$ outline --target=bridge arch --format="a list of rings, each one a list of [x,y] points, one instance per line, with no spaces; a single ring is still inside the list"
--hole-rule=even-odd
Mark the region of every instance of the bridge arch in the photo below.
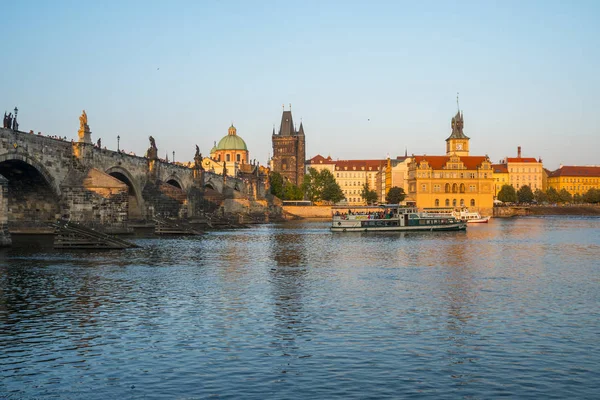
[[[186,190],[184,188],[184,186],[180,178],[174,174],[166,178],[166,183],[176,187],[182,190]]]
[[[60,196],[61,192],[59,186],[56,181],[50,173],[40,161],[23,153],[8,153],[6,154],[0,155],[0,164],[7,162],[21,162],[29,165],[35,169],[41,175],[52,190],[55,195]]]
[[[55,221],[60,217],[60,190],[57,184],[57,180],[50,173],[38,160],[23,153],[0,154],[0,174],[8,180],[8,191],[7,195],[8,207],[8,220],[9,226],[19,226],[28,227]]]
[[[138,182],[127,169],[118,166],[114,166],[106,170],[105,172],[124,183],[128,186],[128,220],[142,219],[144,216],[144,204],[142,195],[142,191]]]

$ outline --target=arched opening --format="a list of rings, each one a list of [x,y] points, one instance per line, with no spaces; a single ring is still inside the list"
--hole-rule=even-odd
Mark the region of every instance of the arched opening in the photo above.
[[[205,183],[204,187],[212,190],[216,190],[213,185],[210,182],[206,184]]]
[[[139,200],[134,186],[131,180],[124,173],[117,170],[107,172],[115,178],[124,183],[128,186],[128,219],[131,220],[142,219],[143,217],[142,208]]]
[[[455,182],[452,186],[452,191],[453,193],[457,193],[458,191],[458,186]]]
[[[473,199],[471,199],[470,203],[471,207],[474,207],[475,205],[475,200]]]
[[[435,207],[439,207],[440,203],[439,199],[435,199]]]
[[[181,184],[180,186],[179,182],[174,179],[168,179],[166,183],[171,185],[180,189],[182,189]]]
[[[8,191],[7,195],[8,211],[8,221],[9,229],[34,228],[38,226],[43,226],[60,218],[60,212],[59,197],[49,177],[37,168],[25,161],[14,159],[0,161],[0,174],[8,180]]]
[[[465,206],[465,203],[464,199],[460,199],[460,206],[463,207]]]
[[[447,199],[445,201],[445,206],[448,207],[450,206],[450,201],[451,200]]]
[[[447,183],[445,185],[445,193],[449,193],[450,191],[450,185],[451,184]]]
[[[453,199],[452,202],[453,207],[456,207],[457,203],[457,200],[455,199]]]
[[[462,182],[460,185],[460,193],[465,193],[465,186]]]

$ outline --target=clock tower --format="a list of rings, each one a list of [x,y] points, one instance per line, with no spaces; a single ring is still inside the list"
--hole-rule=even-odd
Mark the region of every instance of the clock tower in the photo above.
[[[452,131],[451,135],[446,139],[446,154],[448,155],[455,154],[459,156],[469,156],[469,142],[470,138],[466,136],[463,132],[463,128],[464,124],[463,115],[459,110],[453,118],[451,123]]]

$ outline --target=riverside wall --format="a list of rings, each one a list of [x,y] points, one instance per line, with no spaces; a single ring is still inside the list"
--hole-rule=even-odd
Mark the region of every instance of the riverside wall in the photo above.
[[[526,216],[562,215],[583,216],[600,216],[600,205],[566,205],[564,206],[545,206],[501,207],[494,207],[493,216],[501,218],[503,217]]]
[[[299,218],[316,219],[330,219],[332,215],[332,210],[331,206],[283,206],[283,211],[287,219]]]

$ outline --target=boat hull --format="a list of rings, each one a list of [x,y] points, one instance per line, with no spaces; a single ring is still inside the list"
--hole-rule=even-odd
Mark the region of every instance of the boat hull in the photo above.
[[[434,225],[426,226],[386,226],[378,227],[350,226],[346,227],[342,226],[335,226],[331,227],[331,232],[392,232],[396,231],[409,232],[416,232],[420,231],[424,232],[439,231],[455,231],[466,230],[467,223],[457,223],[455,224]]]
[[[488,223],[490,219],[490,217],[483,217],[479,219],[477,219],[467,220],[466,222],[470,224],[479,223]]]

